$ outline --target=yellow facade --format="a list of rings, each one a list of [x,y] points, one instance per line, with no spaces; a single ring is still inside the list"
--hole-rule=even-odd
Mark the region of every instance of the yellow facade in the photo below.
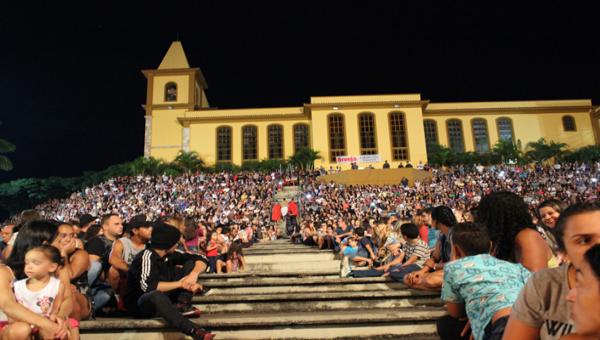
[[[344,147],[338,152],[346,156],[358,156],[365,152],[377,154],[382,162],[371,163],[376,167],[381,167],[385,159],[393,166],[409,161],[414,164],[427,162],[426,136],[423,121],[435,122],[437,135],[427,135],[440,144],[449,146],[448,121],[459,122],[463,132],[454,137],[461,139],[465,151],[476,151],[476,146],[483,149],[482,142],[489,149],[500,139],[498,121],[502,122],[506,138],[506,126],[510,125],[513,140],[523,145],[541,138],[566,143],[573,148],[599,143],[600,110],[587,100],[509,101],[500,102],[432,103],[422,99],[420,94],[370,95],[311,97],[310,102],[297,107],[233,109],[214,109],[209,106],[205,90],[207,86],[200,70],[189,66],[180,42],[174,42],[157,70],[142,71],[148,80],[146,115],[145,155],[171,161],[180,150],[196,151],[207,164],[215,164],[220,150],[221,161],[239,164],[244,162],[243,131],[246,126],[247,160],[262,160],[274,155],[284,159],[294,154],[296,133],[294,128],[300,124],[308,129],[308,146],[320,152],[322,159],[317,162],[317,166],[338,166],[330,154],[333,142]],[[343,130],[342,145],[334,137],[334,126]],[[176,86],[176,99],[166,95],[168,86]],[[396,155],[402,159],[394,159],[393,140],[397,142]],[[478,127],[478,141],[474,136],[474,121]],[[247,150],[254,150],[252,141],[256,141],[256,153]],[[341,164],[342,168],[349,168],[350,164]]]

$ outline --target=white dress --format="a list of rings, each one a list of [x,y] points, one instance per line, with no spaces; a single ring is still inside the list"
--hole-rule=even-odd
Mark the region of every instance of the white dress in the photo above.
[[[28,279],[19,280],[14,283],[14,291],[17,302],[36,314],[48,317],[52,312],[54,303],[58,294],[60,286],[60,280],[54,277],[51,277],[47,285],[42,289],[38,291],[32,291],[28,289],[26,284]]]

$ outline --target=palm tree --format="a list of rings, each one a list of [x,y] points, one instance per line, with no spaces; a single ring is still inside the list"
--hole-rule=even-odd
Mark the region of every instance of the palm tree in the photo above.
[[[181,150],[177,155],[173,162],[174,165],[183,171],[188,172],[193,172],[199,170],[203,168],[205,164],[196,151],[192,151],[188,152]]]
[[[502,162],[505,163],[509,160],[517,160],[521,157],[521,153],[517,145],[513,141],[512,139],[501,139],[494,145],[492,151],[498,155],[502,158]]]
[[[314,169],[314,162],[317,160],[322,158],[320,152],[307,147],[303,147],[298,149],[293,156],[291,156],[289,160],[291,164],[305,170],[310,170]]]
[[[15,145],[6,140],[2,139],[0,139],[0,153],[9,153],[15,151],[16,148]],[[0,170],[7,171],[9,171],[13,169],[13,165],[9,158],[5,156],[0,154]]]
[[[429,163],[434,164],[439,166],[443,166],[447,164],[449,160],[453,153],[453,151],[449,148],[439,144],[430,145],[430,152],[428,155]]]
[[[130,169],[133,174],[154,175],[160,175],[165,171],[167,166],[164,161],[151,157],[140,157],[129,163]]]
[[[564,152],[563,148],[567,147],[567,143],[558,143],[551,140],[548,144],[544,138],[541,138],[537,141],[533,142],[529,142],[526,146],[527,151],[526,155],[531,161],[541,162],[558,157]]]

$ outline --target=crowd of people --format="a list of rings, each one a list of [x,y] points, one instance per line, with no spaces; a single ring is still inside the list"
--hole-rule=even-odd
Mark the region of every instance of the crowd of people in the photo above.
[[[443,339],[459,339],[470,328],[475,339],[538,339],[557,339],[576,331],[585,335],[600,331],[598,320],[589,322],[589,313],[599,315],[598,282],[598,246],[600,242],[599,163],[521,166],[459,167],[444,169],[423,168],[433,176],[427,181],[385,186],[349,186],[320,182],[318,178],[325,170],[290,173],[198,173],[179,176],[141,176],[115,178],[62,199],[46,202],[7,221],[2,228],[3,264],[0,269],[0,336],[11,339],[26,338],[36,331],[45,336],[78,338],[78,322],[104,313],[140,317],[162,316],[169,324],[196,339],[210,339],[215,335],[188,320],[200,314],[191,304],[191,297],[203,290],[197,279],[202,272],[229,273],[245,269],[244,249],[255,243],[283,236],[277,225],[285,216],[291,241],[338,252],[342,260],[341,277],[387,276],[415,289],[439,290],[449,313],[438,322],[438,332]],[[274,196],[289,182],[300,184],[301,194],[282,208]],[[575,306],[569,315],[567,297]]]

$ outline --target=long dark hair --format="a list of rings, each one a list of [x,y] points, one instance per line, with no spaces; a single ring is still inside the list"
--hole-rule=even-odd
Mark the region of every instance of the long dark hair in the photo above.
[[[43,220],[35,220],[26,223],[19,231],[12,250],[6,262],[6,263],[13,271],[17,279],[21,279],[25,278],[24,269],[24,261],[26,252],[31,249],[46,244],[50,244],[56,238],[58,231],[58,225],[52,222]]]
[[[514,193],[507,191],[494,192],[482,198],[475,212],[475,221],[483,224],[488,228],[495,252],[497,258],[512,262],[516,262],[516,258],[514,253],[515,239],[517,234],[522,230],[526,228],[531,228],[535,230],[528,208],[522,197]]]

